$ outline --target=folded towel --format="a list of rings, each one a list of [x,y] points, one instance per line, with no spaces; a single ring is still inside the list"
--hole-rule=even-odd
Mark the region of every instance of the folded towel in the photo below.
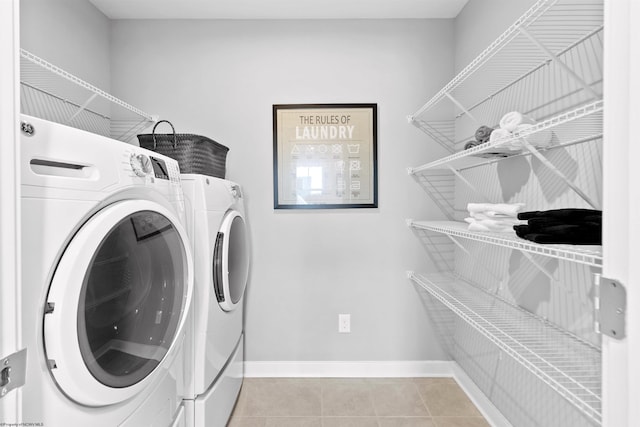
[[[471,231],[490,232],[489,228],[482,224],[478,223],[472,223],[468,225],[468,230]]]
[[[469,225],[468,229],[472,231],[482,231],[505,232],[514,232],[513,224],[507,221],[486,219],[482,220],[478,220],[471,217],[469,217],[464,219]]]
[[[483,143],[489,141],[490,137],[490,136],[494,130],[493,128],[486,126],[483,125],[478,128],[475,133],[475,138],[478,142]]]
[[[520,138],[516,138],[515,144],[523,146],[520,140],[525,138],[527,142],[535,147],[545,147],[550,146],[553,134],[551,130],[545,129],[530,134],[525,137]],[[525,131],[533,126],[532,124],[519,124],[514,131],[516,133],[524,132]]]
[[[488,215],[485,213],[481,213],[475,212],[477,213],[470,214],[470,218],[474,219],[478,221],[488,220],[499,221],[505,225],[511,225],[509,226],[515,225],[526,224],[526,221],[522,221],[515,218],[515,217],[502,214],[493,213]]]
[[[590,217],[602,217],[602,211],[589,209],[575,208],[567,208],[563,209],[558,209],[543,211],[535,211],[521,212],[517,214],[518,219],[525,220],[532,218],[537,218],[541,217],[546,218],[552,218],[561,219],[566,222],[573,221],[578,221],[587,217],[589,217],[591,221],[594,219]]]
[[[489,140],[492,143],[496,143],[496,146],[511,145],[511,141],[509,141],[512,136],[511,132],[504,129],[495,129],[491,134]],[[502,142],[497,143],[496,142],[502,139]]]
[[[470,214],[482,213],[490,217],[495,217],[495,215],[503,215],[507,216],[516,217],[519,211],[524,207],[524,203],[505,204],[477,203],[468,203],[467,208]]]
[[[476,141],[470,141],[465,144],[464,149],[467,150],[474,147],[478,145],[481,145]]]
[[[531,118],[523,115],[517,111],[513,111],[508,113],[504,115],[500,121],[500,128],[504,129],[510,132],[514,132],[518,125],[525,124],[533,124],[536,122]]]

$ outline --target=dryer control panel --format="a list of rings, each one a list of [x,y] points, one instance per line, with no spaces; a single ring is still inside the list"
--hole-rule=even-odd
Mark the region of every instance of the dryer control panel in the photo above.
[[[163,159],[156,158],[151,156],[150,159],[151,164],[154,174],[155,178],[169,180],[169,171],[165,162]]]

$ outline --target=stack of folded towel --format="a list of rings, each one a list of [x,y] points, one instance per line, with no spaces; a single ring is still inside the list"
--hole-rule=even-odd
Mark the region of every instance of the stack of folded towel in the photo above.
[[[464,219],[469,224],[468,229],[472,231],[509,232],[513,232],[514,226],[524,223],[517,219],[517,215],[524,206],[524,203],[506,204],[476,203],[469,203],[467,207],[470,216]]]
[[[505,139],[506,146],[517,150],[524,146],[521,138],[512,139],[514,135],[517,135],[526,131],[535,124],[535,120],[516,111],[512,111],[504,115],[500,121],[500,128],[496,130],[498,132],[492,142],[501,139]],[[552,136],[551,130],[542,130],[526,136],[526,141],[530,144],[536,147],[545,147],[551,144]]]
[[[521,220],[527,220],[527,225],[517,225],[513,227],[519,237],[538,243],[555,244],[596,245],[602,245],[602,211],[587,209],[568,208],[544,211],[521,212],[516,216]]]
[[[478,128],[475,133],[475,141],[470,141],[465,144],[464,148],[465,150],[487,142],[490,140],[490,136],[494,130],[494,129],[488,126],[483,125]]]
[[[505,152],[519,152],[524,146],[522,139],[526,138],[527,142],[536,147],[545,147],[551,144],[552,136],[551,130],[542,130],[528,135],[522,138],[513,138],[521,133],[525,132],[535,124],[535,120],[516,111],[512,111],[504,115],[499,122],[499,127],[495,129],[484,125],[479,127],[475,133],[475,140],[467,142],[464,147],[465,150],[489,142],[493,144],[495,148],[499,147]]]

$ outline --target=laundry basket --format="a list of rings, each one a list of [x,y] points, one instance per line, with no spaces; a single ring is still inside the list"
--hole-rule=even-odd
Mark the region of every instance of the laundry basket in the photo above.
[[[141,134],[137,135],[141,147],[157,152],[177,160],[181,173],[201,174],[224,179],[226,171],[226,158],[229,148],[207,137],[193,134],[177,134],[173,125],[168,120],[160,120],[154,126],[151,134]],[[172,134],[159,134],[155,132],[159,124],[163,122],[169,124],[172,130]]]

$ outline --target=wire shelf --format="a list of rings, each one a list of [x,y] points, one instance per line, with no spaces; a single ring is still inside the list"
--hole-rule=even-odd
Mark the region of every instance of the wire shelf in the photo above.
[[[407,276],[414,282],[498,347],[558,393],[587,416],[599,424],[602,422],[601,407],[601,352],[599,348],[572,335],[521,308],[512,305],[450,274],[441,273],[429,275],[423,275],[408,271]]]
[[[545,148],[539,148],[538,151],[544,151],[594,140],[602,137],[603,109],[603,101],[600,100],[561,114],[534,125],[523,132],[514,133],[512,137],[482,144],[469,149],[460,151],[448,156],[418,167],[408,169],[408,173],[413,175],[420,174],[427,170],[450,169],[462,170],[491,163],[506,158],[531,153],[525,149],[514,150],[505,147],[511,146],[522,138],[526,138],[544,132],[552,131],[554,135],[551,141],[551,145]]]
[[[21,48],[21,109],[23,113],[127,142],[155,122],[157,118],[148,114],[25,50]]]
[[[510,111],[518,111],[541,121],[563,112],[602,98],[603,5],[601,0],[539,0],[521,17],[421,108],[408,119],[421,130],[427,129],[434,118],[433,109],[444,102],[452,105],[457,109],[455,133],[459,140],[450,139],[443,135],[438,142],[442,145],[455,146],[469,140],[468,135],[472,135],[480,125],[495,126],[503,115]]]
[[[595,245],[570,245],[548,244],[539,244],[520,238],[513,233],[497,233],[469,231],[468,224],[454,221],[420,221],[408,220],[407,224],[412,228],[426,230],[444,234],[450,236],[462,238],[522,251],[595,267],[602,267],[602,247]]]

